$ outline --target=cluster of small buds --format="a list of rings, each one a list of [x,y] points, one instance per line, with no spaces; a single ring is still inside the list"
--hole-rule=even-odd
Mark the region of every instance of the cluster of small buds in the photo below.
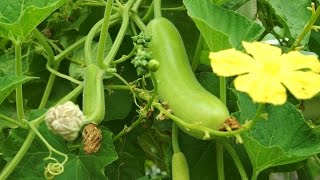
[[[49,109],[46,115],[46,124],[49,130],[50,130],[57,134],[61,135],[64,139],[68,141],[72,141],[77,138],[79,132],[82,126],[85,119],[83,113],[80,109],[79,106],[70,101],[69,101],[61,105],[58,105]]]
[[[148,66],[149,68],[149,61],[152,60],[152,54],[151,52],[147,52],[147,50],[149,46],[149,42],[151,41],[151,37],[143,33],[138,34],[140,35],[134,36],[132,38],[133,42],[137,49],[135,56],[132,60],[131,63],[133,64],[137,71],[138,76],[141,76],[147,74],[149,71]]]
[[[148,71],[147,69],[148,61],[152,59],[152,56],[150,52],[146,52],[142,49],[140,49],[138,48],[135,56],[131,62],[137,70],[138,77],[139,76],[146,74]]]
[[[147,48],[149,47],[148,43],[151,41],[151,37],[147,35],[142,32],[139,35],[131,37],[131,38],[133,41],[135,45],[144,46],[142,47]]]

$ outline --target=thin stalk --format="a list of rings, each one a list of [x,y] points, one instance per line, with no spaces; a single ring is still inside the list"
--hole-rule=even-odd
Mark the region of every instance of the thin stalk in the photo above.
[[[162,17],[161,8],[161,0],[154,0],[154,16],[155,18],[159,18]]]
[[[307,33],[312,29],[314,24],[320,15],[320,8],[316,8],[318,9],[314,12],[313,12],[311,17],[301,33],[296,39],[292,46],[290,47],[289,51],[295,50],[294,49],[298,46],[299,46],[300,43]],[[312,7],[314,11],[314,4],[313,3]]]
[[[103,87],[108,90],[129,90],[130,92],[131,88],[130,87],[123,85],[107,85]]]
[[[223,180],[225,179],[224,172],[224,159],[223,155],[224,151],[222,142],[220,142],[224,140],[220,138],[217,138],[216,142],[216,146],[217,164],[218,180]]]
[[[22,122],[22,121],[24,118],[23,94],[22,89],[22,84],[21,84],[17,86],[16,91],[16,105],[17,111],[18,121]],[[20,41],[22,40],[19,40],[15,41],[15,72],[16,76],[23,76],[22,67],[21,49],[22,42]]]
[[[226,103],[226,78],[224,77],[220,77],[220,99],[225,105]]]
[[[163,114],[172,120],[176,123],[180,125],[185,128],[187,129],[185,130],[192,131],[202,132],[204,133],[204,137],[208,135],[213,136],[211,137],[219,136],[224,137],[235,136],[240,134],[251,129],[253,126],[258,120],[259,119],[264,107],[263,104],[260,104],[255,116],[252,120],[248,121],[244,124],[242,126],[240,129],[233,131],[229,131],[227,132],[215,130],[198,125],[194,124],[187,123],[183,120],[175,116],[169,112],[165,108],[164,109],[160,103],[154,103],[153,106],[154,107],[161,111]],[[147,99],[143,96],[139,96],[140,98],[145,99]]]
[[[138,15],[137,13],[133,12],[130,17],[139,28],[141,31],[145,31],[146,27],[146,26],[143,21]]]
[[[48,43],[46,39],[42,33],[41,35],[41,33],[36,27],[33,31],[33,34],[39,42],[43,48],[44,48],[47,55],[48,60],[48,64],[51,66],[53,63],[54,57],[54,53],[52,49]]]
[[[199,33],[199,38],[197,44],[196,49],[192,62],[191,66],[193,71],[194,72],[195,72],[200,61],[200,58],[203,45],[203,41],[204,39],[202,35],[200,34]]]
[[[44,93],[39,106],[39,110],[41,108],[45,108],[47,102],[51,93],[52,89],[56,76],[55,74],[51,73],[49,77],[48,82],[45,89]],[[58,69],[58,68],[60,64],[61,63],[56,63],[53,68],[54,69]]]
[[[51,73],[56,75],[57,76],[70,81],[71,82],[75,83],[76,84],[81,84],[82,82],[75,79],[67,75],[63,74],[59,72],[54,69],[53,69],[47,64],[46,66],[47,70],[51,72]]]
[[[38,137],[46,146],[47,148],[50,152],[51,155],[51,151],[59,155],[64,157],[65,158],[63,162],[61,163],[64,164],[67,162],[68,158],[68,156],[64,153],[61,152],[52,147],[47,141],[41,134],[38,130],[37,127],[39,125],[34,125],[36,124],[35,121],[33,121],[29,123],[29,125],[32,130]]]
[[[116,55],[117,52],[121,44],[127,30],[129,22],[129,8],[128,10],[126,6],[122,7],[124,8],[121,8],[123,12],[122,14],[122,18],[123,18],[121,26],[116,38],[107,56],[104,61],[104,66],[106,69],[109,68],[110,65]]]
[[[141,123],[142,123],[145,117],[145,115],[141,115],[133,124],[126,128],[125,128],[118,134],[113,138],[113,142],[117,141],[121,137],[127,133],[131,130],[133,129]],[[155,76],[152,72],[151,75],[151,76],[154,87],[154,90],[152,95],[151,98],[147,99],[148,103],[147,104],[143,109],[142,112],[147,112],[151,107],[156,96],[158,88]]]
[[[7,122],[18,126],[25,129],[28,129],[28,125],[25,123],[22,122],[24,121],[18,121],[9,117],[6,116],[2,114],[0,114],[0,119],[1,119]]]
[[[100,37],[98,46],[97,57],[98,65],[101,69],[103,66],[104,51],[107,37],[109,25],[112,8],[113,2],[113,0],[108,0],[105,9],[104,16],[102,25],[100,33]]]
[[[225,141],[224,140],[223,145],[230,155],[235,163],[235,164],[237,167],[242,180],[248,180],[248,178],[245,170],[242,163],[241,162],[241,161],[235,150],[230,144]]]
[[[115,64],[117,64],[121,63],[129,59],[134,55],[135,55],[136,49],[137,51],[137,46],[134,46],[134,47],[131,52],[127,55],[124,55],[120,58],[119,59],[112,62],[113,66]]]
[[[177,126],[173,121],[172,126],[172,142],[173,152],[176,153],[180,152],[181,151],[179,146],[178,139],[178,131],[179,131]]]

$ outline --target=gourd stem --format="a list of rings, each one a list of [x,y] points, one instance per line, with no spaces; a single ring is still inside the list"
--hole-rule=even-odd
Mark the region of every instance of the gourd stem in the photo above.
[[[14,42],[15,44],[15,72],[16,76],[23,76],[22,67],[21,47],[22,43],[21,40],[18,40]],[[17,111],[18,121],[22,122],[22,121],[24,117],[23,97],[22,86],[22,84],[19,84],[16,89],[16,105]]]
[[[122,8],[121,6],[122,16],[122,23],[117,35],[116,39],[115,39],[113,44],[107,56],[104,60],[104,68],[108,69],[110,65],[114,59],[119,48],[121,44],[128,27],[129,23],[129,10],[127,6],[123,6]]]
[[[161,10],[161,0],[154,0],[154,17],[157,18],[158,18],[162,17]]]
[[[133,12],[130,17],[135,23],[139,28],[141,31],[145,31],[146,27],[146,26],[142,20],[138,15],[136,12]]]
[[[142,18],[142,21],[145,22],[147,22],[150,18],[151,20],[151,18],[154,13],[154,1],[152,1],[152,2],[146,13]]]
[[[224,141],[220,138],[217,138],[216,141],[216,146],[217,164],[218,180],[223,180],[225,179],[224,172],[224,159],[223,155],[224,151],[222,142],[220,141]]]
[[[203,45],[203,41],[204,39],[202,35],[201,34],[200,32],[199,37],[197,44],[196,49],[192,62],[191,67],[192,67],[192,71],[195,72],[200,61],[200,58]]]
[[[242,163],[241,162],[241,161],[235,150],[230,144],[225,141],[224,140],[223,145],[230,155],[235,163],[235,164],[237,167],[242,180],[248,180],[248,178],[245,170]]]
[[[103,22],[103,18],[102,20],[98,21],[91,29],[89,32],[85,41],[84,50],[84,55],[87,67],[88,65],[93,63],[92,54],[92,49],[91,51],[93,38],[95,37],[95,36],[98,30],[101,26]]]
[[[105,48],[108,31],[111,14],[113,2],[113,0],[108,0],[106,5],[104,15],[103,22],[100,33],[100,37],[98,47],[97,57],[98,65],[101,69],[103,67],[104,51]]]
[[[172,126],[172,142],[173,152],[176,153],[180,152],[180,150],[178,140],[178,131],[179,131],[177,126],[173,121]]]

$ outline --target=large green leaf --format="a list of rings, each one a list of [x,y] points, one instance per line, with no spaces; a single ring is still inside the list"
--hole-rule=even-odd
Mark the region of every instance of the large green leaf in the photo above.
[[[55,179],[75,179],[79,180],[96,179],[106,179],[103,168],[118,158],[112,142],[112,133],[107,130],[102,130],[103,140],[99,151],[92,155],[85,155],[82,150],[74,152],[69,150],[65,141],[59,136],[54,134],[47,129],[44,122],[39,128],[39,132],[41,133],[51,146],[62,152],[67,154],[69,159],[65,165],[64,173],[56,177]],[[43,172],[44,174],[44,168],[48,162],[44,161],[43,158],[47,157],[49,154],[48,150],[42,141],[36,138],[23,158],[8,179],[26,179],[30,178],[35,179],[44,179]],[[10,161],[20,148],[28,132],[21,129],[13,129],[10,133],[8,138],[2,144],[2,150],[4,158],[8,161]],[[39,116],[45,112],[44,110],[37,110],[30,113],[29,119],[33,119],[38,116]],[[54,155],[57,159],[62,160],[60,155]]]
[[[27,82],[33,79],[35,79],[38,77],[19,76],[16,76],[10,75],[8,76],[0,77],[0,105],[6,97],[19,85]]]
[[[260,119],[250,132],[242,134],[244,144],[252,163],[254,171],[254,176],[258,176],[260,172],[270,167],[288,164],[306,159],[316,154],[320,153],[320,142],[319,135],[310,128],[304,120],[302,115],[295,106],[289,103],[279,106],[275,106],[267,105],[265,110],[268,114],[268,120]],[[252,102],[249,96],[243,93],[236,92],[238,99],[238,103],[240,111],[240,120],[242,124],[247,120],[252,119],[258,106]]]
[[[30,32],[46,18],[54,11],[61,6],[67,1],[65,0],[30,0],[26,1],[12,0],[0,0],[0,36],[8,38],[13,37],[17,37],[26,38]]]
[[[291,38],[296,39],[299,34],[303,31],[304,27],[307,23],[311,16],[311,11],[306,8],[311,6],[311,4],[310,0],[265,0],[273,9],[278,17],[280,21],[285,28]],[[310,33],[308,33],[303,42],[303,43],[307,43],[309,38]]]
[[[241,50],[242,45],[241,42],[244,41],[254,41],[261,35],[264,30],[265,29],[253,21],[250,20],[233,11],[227,10],[214,5],[209,2],[205,0],[200,3],[198,1],[188,0],[184,0],[184,3],[188,11],[189,16],[191,17],[197,26],[209,47],[211,51],[216,51],[233,47]]]

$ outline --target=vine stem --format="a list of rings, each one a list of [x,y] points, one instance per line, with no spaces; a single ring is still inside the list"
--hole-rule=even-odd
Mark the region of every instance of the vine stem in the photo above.
[[[49,77],[48,82],[47,84],[43,95],[39,106],[38,108],[41,109],[41,108],[45,108],[47,102],[49,98],[56,76],[55,74],[51,73]],[[54,64],[53,70],[54,69],[58,69],[60,64],[61,63],[58,63]]]
[[[179,131],[177,126],[173,121],[172,126],[172,142],[173,152],[176,153],[180,152],[181,151],[179,146],[178,139],[178,131]]]
[[[109,67],[112,62],[112,61],[116,55],[117,52],[121,44],[128,27],[129,23],[129,11],[128,6],[120,6],[120,10],[122,13],[122,23],[116,38],[107,56],[104,60],[104,68],[109,68]],[[128,5],[131,1],[131,5],[133,1],[131,0],[127,3]]]
[[[4,115],[0,114],[0,119],[2,119],[10,123],[18,126],[25,129],[28,129],[28,125],[25,123],[22,122],[24,121],[21,122],[11,118]]]
[[[132,12],[130,17],[139,28],[141,31],[145,31],[147,26],[146,26],[142,20],[138,15],[136,12]]]
[[[16,76],[23,76],[22,67],[22,66],[21,47],[22,43],[20,39],[19,39],[14,42],[15,46],[15,72]],[[18,121],[22,122],[22,121],[24,118],[24,114],[23,99],[22,84],[19,84],[16,89],[16,105],[17,111]]]
[[[246,121],[245,125],[244,123],[240,129],[233,131],[229,131],[227,132],[215,130],[208,128],[204,127],[194,124],[187,123],[181,119],[175,116],[169,112],[165,108],[164,109],[160,103],[154,103],[153,106],[159,110],[165,115],[176,123],[180,125],[190,131],[194,130],[195,131],[199,131],[204,133],[204,136],[210,135],[213,136],[219,136],[224,137],[235,136],[240,134],[251,129],[255,123],[259,120],[261,114],[264,108],[264,104],[259,104],[259,106],[255,116],[252,120],[248,121]],[[138,96],[142,98],[142,99],[146,99],[146,97],[144,96]]]
[[[162,17],[161,8],[161,0],[154,0],[154,16],[155,18],[159,18]]]
[[[108,0],[105,9],[104,16],[102,25],[100,33],[100,37],[98,47],[97,57],[98,65],[101,69],[103,66],[104,50],[105,48],[108,31],[110,19],[113,2],[113,0]]]
[[[224,154],[223,150],[224,151],[223,145],[221,141],[223,141],[223,139],[219,138],[217,138],[216,141],[216,152],[217,164],[218,180],[223,180],[225,179],[224,168],[224,159],[223,152]]]
[[[246,172],[240,159],[233,147],[228,143],[225,141],[222,142],[224,147],[228,152],[232,158],[235,163],[235,164],[237,167],[242,180],[248,180],[248,178]]]
[[[293,44],[290,48],[289,51],[295,50],[294,49],[298,46],[299,46],[300,43],[307,33],[312,29],[314,24],[320,15],[320,8],[316,8],[318,9],[314,12],[314,5],[312,2],[312,15],[311,17],[305,26],[303,30],[299,36],[298,36]]]
[[[137,46],[134,46],[134,47],[128,55],[124,55],[120,58],[119,59],[112,62],[113,65],[121,63],[129,59],[134,55],[135,55],[136,49],[137,51]]]
[[[30,147],[36,135],[36,134],[34,131],[30,130],[24,142],[17,153],[11,161],[7,164],[3,170],[0,175],[0,179],[6,179],[13,171],[20,162]],[[83,83],[76,88],[64,97],[57,103],[55,104],[63,103],[69,100],[78,95],[82,92],[83,87]],[[38,126],[39,125],[43,122],[45,118],[45,114],[41,116],[34,120],[30,121],[30,123],[32,122],[36,125]]]

